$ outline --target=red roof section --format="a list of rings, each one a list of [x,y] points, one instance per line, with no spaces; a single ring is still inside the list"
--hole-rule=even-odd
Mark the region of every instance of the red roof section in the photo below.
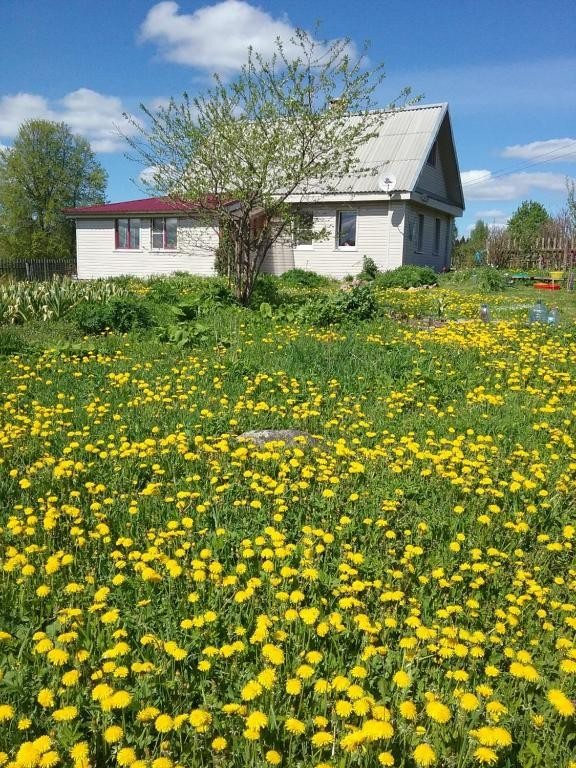
[[[70,217],[95,215],[100,216],[107,215],[116,216],[120,215],[169,214],[185,213],[200,207],[198,203],[184,200],[180,201],[165,197],[148,198],[114,203],[64,209],[63,212]],[[203,207],[215,207],[216,198],[212,196],[207,199],[207,204]]]

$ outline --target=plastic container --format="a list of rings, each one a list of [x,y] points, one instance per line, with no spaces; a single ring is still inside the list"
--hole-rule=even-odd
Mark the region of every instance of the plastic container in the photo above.
[[[480,319],[481,321],[486,323],[491,321],[491,316],[489,307],[487,304],[483,303],[480,308]]]
[[[548,325],[558,325],[560,321],[560,313],[558,307],[551,307],[548,313],[547,322]]]
[[[548,309],[541,300],[538,300],[534,306],[530,309],[529,316],[529,323],[547,323],[549,313]]]

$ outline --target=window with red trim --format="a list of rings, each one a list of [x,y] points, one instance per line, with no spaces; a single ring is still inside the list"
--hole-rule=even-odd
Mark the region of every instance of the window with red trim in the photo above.
[[[115,219],[115,247],[118,249],[139,249],[140,245],[140,219],[125,218]]]

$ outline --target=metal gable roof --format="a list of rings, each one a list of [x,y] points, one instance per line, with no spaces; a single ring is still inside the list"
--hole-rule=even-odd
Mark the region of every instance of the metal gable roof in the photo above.
[[[386,113],[377,137],[369,140],[359,149],[358,158],[359,164],[363,167],[374,171],[373,174],[345,177],[336,183],[336,192],[365,193],[377,193],[382,191],[378,185],[378,176],[383,172],[396,176],[395,192],[412,192],[447,110],[447,103],[412,107]]]

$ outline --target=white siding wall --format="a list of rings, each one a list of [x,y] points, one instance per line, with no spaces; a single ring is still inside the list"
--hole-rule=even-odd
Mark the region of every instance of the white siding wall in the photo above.
[[[78,278],[85,279],[125,275],[144,277],[152,275],[170,274],[176,271],[185,271],[199,275],[214,275],[214,260],[215,250],[218,244],[218,233],[212,228],[195,224],[192,219],[178,219],[178,251],[151,250],[151,228],[150,219],[142,218],[140,230],[140,246],[139,250],[115,249],[115,240],[114,219],[77,220],[76,225]]]
[[[292,246],[291,238],[285,237],[277,240],[267,254],[263,263],[262,272],[275,275],[279,275],[295,267],[294,256],[294,250]]]
[[[447,215],[429,208],[408,205],[406,216],[406,236],[404,244],[404,263],[431,267],[440,273],[449,263],[449,256],[447,251],[450,240],[449,235],[452,219]],[[424,215],[424,227],[422,241],[422,248],[418,251],[418,237],[419,215]],[[440,230],[439,247],[436,251],[435,242],[435,222],[436,218],[440,219]]]
[[[317,231],[325,229],[327,234],[326,238],[311,245],[292,248],[287,241],[277,244],[265,261],[265,271],[279,274],[293,267],[309,270],[340,279],[348,275],[356,275],[361,271],[364,256],[372,258],[381,270],[393,269],[402,263],[404,217],[404,202],[380,202],[345,206],[327,205],[318,205],[313,208],[314,220],[314,227]],[[336,243],[336,228],[337,214],[339,210],[357,210],[356,248],[337,248]]]

